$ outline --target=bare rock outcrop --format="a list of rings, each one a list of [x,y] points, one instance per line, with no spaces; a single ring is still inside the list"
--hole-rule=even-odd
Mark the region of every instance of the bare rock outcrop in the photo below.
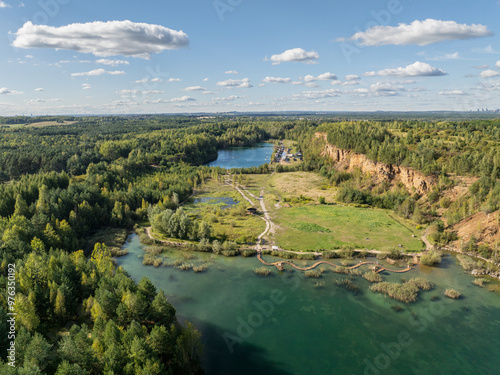
[[[427,176],[413,168],[373,161],[368,159],[365,155],[342,149],[328,143],[326,133],[316,132],[315,137],[326,141],[322,155],[332,159],[336,164],[337,169],[351,172],[358,168],[364,173],[371,174],[377,182],[381,182],[385,181],[391,183],[401,182],[411,194],[413,192],[423,195],[430,191],[436,183],[435,178]]]

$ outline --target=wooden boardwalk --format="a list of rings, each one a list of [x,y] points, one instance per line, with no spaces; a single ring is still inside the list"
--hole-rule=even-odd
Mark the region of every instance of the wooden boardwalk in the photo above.
[[[283,260],[281,261],[270,263],[265,261],[262,257],[262,252],[258,250],[257,256],[260,262],[268,266],[274,266],[280,270],[284,270],[284,265],[287,264],[298,270],[304,271],[311,270],[317,267],[322,264],[326,264],[335,268],[341,267],[349,270],[354,269],[367,264],[374,265],[374,272],[379,273],[385,271],[396,273],[402,273],[410,271],[412,267],[408,266],[406,269],[400,270],[394,270],[386,268],[382,266],[375,262],[367,262],[369,261],[362,262],[350,267],[345,267],[323,260],[319,261],[308,267],[300,267],[296,265],[292,262]]]

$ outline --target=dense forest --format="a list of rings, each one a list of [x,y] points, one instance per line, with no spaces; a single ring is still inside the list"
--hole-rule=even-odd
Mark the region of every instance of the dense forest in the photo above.
[[[176,320],[175,311],[163,295],[145,278],[137,284],[114,266],[111,252],[99,242],[91,253],[83,253],[86,239],[100,229],[110,227],[132,228],[134,223],[146,220],[154,207],[162,210],[161,221],[172,236],[181,237],[189,236],[206,242],[211,232],[205,223],[190,222],[179,207],[197,185],[214,173],[214,169],[202,165],[216,158],[217,149],[234,146],[247,146],[263,140],[285,137],[296,124],[282,121],[263,122],[253,119],[203,121],[192,118],[152,117],[128,117],[57,118],[3,118],[1,123],[11,125],[0,128],[0,246],[0,317],[0,349],[5,353],[9,347],[7,316],[11,304],[15,301],[16,321],[16,369],[7,364],[5,356],[0,359],[1,374],[192,374],[200,372],[199,357],[201,353],[199,332],[190,324],[180,325]],[[15,298],[9,302],[6,289],[9,273],[15,267]],[[53,120],[60,125],[39,127],[17,126]]]
[[[500,209],[499,161],[500,120],[454,121],[377,121],[363,122],[331,121],[269,117],[226,117],[207,119],[161,116],[41,117],[0,118],[0,337],[0,349],[5,353],[9,347],[7,319],[10,305],[7,288],[9,274],[15,267],[16,351],[16,369],[9,366],[4,355],[0,360],[1,374],[192,374],[201,372],[199,358],[201,351],[199,334],[191,324],[179,325],[173,308],[147,278],[136,283],[114,264],[112,254],[105,245],[97,243],[93,250],[83,252],[88,238],[98,231],[109,227],[132,229],[135,223],[148,221],[162,233],[172,237],[195,240],[208,246],[211,241],[219,246],[207,223],[186,215],[181,205],[203,181],[224,171],[204,165],[216,158],[218,149],[235,146],[249,146],[261,141],[276,139],[294,139],[304,152],[304,162],[293,166],[278,166],[275,171],[315,170],[339,188],[337,197],[340,201],[390,209],[418,223],[432,223],[437,229],[436,239],[445,242],[454,237],[446,230],[437,212],[442,207],[449,226],[479,210],[494,211]],[[436,176],[439,182],[425,200],[400,186],[372,185],[365,175],[336,170],[330,161],[321,156],[321,149],[313,139],[316,131],[328,132],[329,143],[365,154],[374,160],[408,166]],[[454,185],[453,175],[470,175],[476,178],[468,194],[453,202],[443,199],[443,192]],[[242,169],[237,173],[267,173],[273,169],[266,166]],[[54,126],[25,126],[54,121]],[[234,244],[228,242],[226,251],[233,251]]]

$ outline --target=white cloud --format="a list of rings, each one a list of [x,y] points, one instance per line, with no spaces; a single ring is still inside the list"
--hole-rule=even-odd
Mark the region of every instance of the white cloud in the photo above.
[[[476,48],[472,50],[473,52],[478,53],[496,54],[498,54],[498,52],[491,46],[493,45],[489,45],[483,48]]]
[[[205,91],[201,94],[207,95],[211,95],[216,94],[216,92],[210,91]]]
[[[85,83],[83,84],[82,85],[82,89],[84,90],[88,90],[92,88],[91,84]]]
[[[0,90],[0,94],[5,95],[15,95],[22,94],[24,93],[19,91],[13,90],[11,90],[5,87],[1,87]]]
[[[368,46],[397,45],[406,45],[415,44],[421,46],[448,40],[461,40],[489,36],[494,34],[486,28],[488,26],[477,24],[459,24],[454,21],[446,21],[431,19],[427,19],[422,21],[416,20],[409,24],[400,23],[397,27],[387,26],[375,26],[368,29],[364,32],[358,32],[348,39],[353,40],[357,40],[361,45]],[[345,38],[341,38],[337,41],[345,41]]]
[[[182,81],[182,79],[178,78],[170,78],[169,77],[168,82],[178,82]]]
[[[25,55],[25,58],[29,59],[33,59],[35,57],[32,55]]]
[[[482,70],[484,69],[488,69],[489,67],[489,65],[483,64],[485,65],[480,65],[473,67],[477,69],[482,69]]]
[[[88,72],[72,73],[71,74],[72,77],[83,76],[98,76],[106,74],[109,75],[123,75],[127,74],[123,71],[106,71],[105,69],[99,68],[100,69],[95,69]]]
[[[165,99],[158,99],[152,100],[148,99],[143,102],[146,104],[159,104],[174,103],[193,102],[197,100],[193,98],[188,96],[182,96],[184,97],[174,98],[169,100]]]
[[[371,71],[372,72],[367,72],[363,75],[368,77],[377,75],[382,76],[400,76],[404,77],[417,76],[441,76],[449,74],[440,69],[433,67],[429,64],[418,61],[405,67],[400,67],[393,69],[387,69],[381,70],[377,72]]]
[[[45,100],[38,98],[37,99],[33,99],[29,100],[27,104],[31,104],[44,103],[45,101]]]
[[[291,81],[291,79],[290,78],[272,77],[268,76],[262,80],[262,82],[269,83],[290,83]]]
[[[111,66],[125,65],[129,65],[129,62],[125,60],[118,60],[104,59],[100,59],[96,61],[96,63]]]
[[[382,96],[396,96],[403,92],[410,91],[422,91],[422,89],[420,88],[408,90],[404,86],[393,83],[381,82],[377,82],[373,84],[368,88],[358,88],[351,91],[354,95],[362,97],[371,96],[377,97]]]
[[[465,93],[461,90],[449,90],[445,91],[440,91],[439,90],[438,95],[449,95],[453,96],[460,95],[465,95]]]
[[[357,94],[363,94],[361,95],[367,94],[371,91],[370,90],[366,88],[357,88],[359,89],[354,89],[353,92]]]
[[[128,106],[136,105],[140,104],[134,101],[128,100],[116,100],[118,101],[114,101],[110,104],[113,106]]]
[[[335,97],[339,96],[340,90],[330,89],[329,90],[309,91],[305,91],[300,94],[293,95],[294,98],[317,99]]]
[[[359,76],[354,74],[349,74],[351,75],[346,75],[345,78],[346,81],[351,81],[360,80],[360,77]]]
[[[248,88],[253,87],[250,83],[249,78],[246,78],[242,79],[231,79],[217,82],[216,85],[219,86],[234,88]]]
[[[337,80],[337,76],[335,74],[328,72],[321,74],[316,77],[316,79],[321,81],[332,80]]]
[[[294,81],[290,83],[293,85],[302,85],[307,87],[314,88],[319,87],[319,85],[313,81],[306,82],[300,81]],[[336,81],[332,81],[332,83],[333,85],[333,82],[337,82]],[[308,77],[306,76],[307,77],[302,77],[304,78]]]
[[[0,1],[0,8],[11,8],[11,5],[8,4],[3,1]]]
[[[319,54],[314,51],[306,51],[301,48],[295,48],[287,50],[280,54],[276,54],[271,56],[270,61],[275,65],[279,64],[283,62],[298,62],[311,63],[315,63],[315,60],[319,59]],[[265,60],[267,61],[267,57]]]
[[[241,98],[243,98],[243,96],[231,95],[232,96],[224,97],[219,97],[213,98],[213,101],[216,102],[231,102]]]
[[[173,98],[168,101],[173,103],[177,102],[186,102],[195,101],[197,100],[193,98],[188,96],[183,96],[178,98]]]
[[[169,29],[163,26],[144,23],[135,23],[128,20],[124,21],[114,21],[102,22],[98,21],[86,23],[75,23],[59,27],[53,27],[45,25],[35,25],[29,20],[15,33],[16,37],[12,45],[19,48],[50,48],[72,50],[84,53],[89,53],[99,56],[105,56],[124,55],[148,59],[152,53],[159,53],[165,50],[175,49],[186,47],[189,43],[188,37],[184,32]]]
[[[209,81],[209,78],[205,78],[204,77],[203,82],[205,82]]]
[[[360,81],[361,80],[347,80],[343,82],[338,80],[336,81],[332,81],[331,84],[333,86],[341,85],[342,86],[348,86],[359,85]]]
[[[63,60],[61,61],[60,61],[56,64],[60,64],[75,63],[90,63],[93,61],[87,60],[72,60],[74,61],[67,60]]]
[[[207,89],[203,87],[199,86],[191,86],[189,87],[183,88],[182,91],[206,91]]]
[[[118,91],[115,93],[122,95],[141,94],[145,95],[150,94],[164,94],[165,92],[166,91],[154,90],[148,90],[130,89],[124,89],[119,91]]]
[[[489,69],[487,70],[482,71],[479,75],[481,78],[490,78],[498,76],[500,76],[500,73],[494,70]]]
[[[43,88],[35,88],[34,91],[41,92],[45,91],[45,89]]]
[[[495,66],[498,68],[500,68],[500,60],[498,61],[497,61]]]
[[[158,83],[164,81],[160,78],[154,78],[150,79],[146,77],[145,78],[138,80],[134,81],[134,83],[139,84],[141,84],[149,82]],[[172,79],[172,78],[168,80],[169,82],[174,81],[180,81],[180,79]]]
[[[432,57],[427,58],[427,60],[432,61],[436,61],[455,60],[462,59],[462,58],[459,54],[459,52],[456,52],[452,53],[447,53]]]
[[[226,73],[224,74],[238,74],[238,71],[234,70],[229,70],[224,72]]]
[[[307,75],[304,77],[300,79],[302,79],[306,82],[321,81],[333,80],[337,80],[338,79],[336,75],[332,73],[328,72],[321,74],[316,77],[312,75]]]
[[[370,91],[381,95],[387,95],[391,96],[396,94],[396,93],[401,91],[405,91],[405,90],[404,86],[400,85],[396,85],[388,83],[377,82],[377,83],[372,84],[370,87]]]

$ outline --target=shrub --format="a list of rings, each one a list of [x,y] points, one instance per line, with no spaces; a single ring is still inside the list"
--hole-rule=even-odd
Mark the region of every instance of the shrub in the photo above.
[[[338,256],[337,252],[333,251],[324,251],[322,254],[322,258],[325,259],[333,259],[338,258]]]
[[[223,250],[222,253],[223,256],[229,257],[233,257],[239,255],[239,251],[237,250]]]
[[[335,282],[337,285],[342,287],[346,289],[347,290],[357,293],[359,292],[359,287],[354,284],[351,280],[347,279],[342,279],[340,280],[336,280]]]
[[[477,286],[484,287],[488,282],[488,280],[484,278],[477,278],[471,282]]]
[[[191,269],[192,267],[193,269],[193,265],[189,263],[182,263],[181,265],[177,267],[179,269],[183,271],[186,271]]]
[[[323,288],[325,285],[326,284],[322,281],[317,281],[313,284],[315,288]]]
[[[271,272],[268,268],[264,267],[262,267],[254,269],[254,271],[257,275],[266,276],[266,277],[271,274]]]
[[[305,271],[305,274],[304,272],[305,277],[314,278],[319,278],[321,276],[322,272],[318,270],[308,270],[310,271]]]
[[[257,251],[253,249],[246,249],[240,252],[243,257],[251,257],[257,254]]]
[[[153,246],[148,246],[145,248],[145,252],[154,256],[158,255],[162,253],[164,249],[160,246],[155,245]]]
[[[349,259],[353,259],[355,254],[354,250],[352,247],[344,245],[345,246],[342,246],[341,250],[339,253],[341,257]]]
[[[363,274],[362,277],[372,283],[381,282],[383,281],[383,279],[381,275],[377,273],[369,271]]]
[[[349,270],[345,267],[341,266],[334,268],[334,272],[344,274],[348,274],[349,272]]]
[[[162,259],[160,258],[156,258],[153,263],[154,267],[156,267],[156,268],[162,265],[163,263]]]
[[[449,207],[451,204],[451,200],[447,197],[443,197],[439,202],[440,206],[445,209],[449,208]]]
[[[482,262],[478,262],[467,256],[459,255],[458,254],[457,258],[459,261],[464,270],[469,271],[470,271],[474,269],[481,269],[483,264]]]
[[[422,265],[428,266],[430,267],[440,263],[441,261],[441,255],[435,251],[432,250],[427,253],[421,256],[420,261]]]
[[[404,257],[401,253],[401,251],[396,248],[393,248],[389,250],[388,258],[395,260],[401,259]]]
[[[304,254],[297,254],[296,257],[297,259],[302,260],[315,260],[316,258],[314,254],[302,253]],[[293,254],[292,255],[293,257]]]
[[[446,289],[446,291],[444,293],[445,296],[452,299],[459,299],[461,297],[461,293],[453,289]]]
[[[406,282],[402,283],[398,283],[382,282],[376,283],[370,286],[370,290],[376,292],[382,293],[394,299],[408,304],[416,301],[418,296],[419,289],[425,290],[429,290],[433,288],[433,284],[426,280],[421,278],[413,278]]]
[[[155,257],[153,255],[149,254],[145,254],[143,260],[143,265],[153,265],[155,260]]]
[[[196,273],[200,273],[206,270],[209,267],[206,265],[202,265],[198,266],[193,266],[193,271]]]

